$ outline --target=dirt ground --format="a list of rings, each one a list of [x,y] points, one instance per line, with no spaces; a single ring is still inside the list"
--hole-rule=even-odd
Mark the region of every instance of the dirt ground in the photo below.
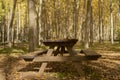
[[[53,63],[49,63],[45,72],[41,77],[37,77],[39,76],[38,71],[41,64],[42,63],[34,63],[26,62],[22,59],[19,58],[19,54],[12,54],[8,55],[4,54],[0,54],[0,80],[120,80],[120,53],[118,52],[106,51],[102,51],[98,50],[100,51],[96,51],[102,55],[102,56],[99,60],[95,61],[85,62],[87,61],[80,62],[80,68],[82,69],[81,74],[77,73],[77,71],[72,64],[72,62]]]

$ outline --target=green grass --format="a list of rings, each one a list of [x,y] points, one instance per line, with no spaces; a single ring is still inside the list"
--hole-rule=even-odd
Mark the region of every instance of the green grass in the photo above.
[[[21,44],[20,42],[19,44],[15,44],[14,47],[2,46],[0,46],[0,54],[6,54],[19,53],[27,53],[28,51],[28,46],[25,44]]]
[[[101,80],[101,77],[99,72],[95,71],[96,70],[91,67],[86,65],[84,65],[84,69],[83,69],[85,73],[85,77],[86,75],[89,79],[90,80]]]
[[[70,72],[71,73],[65,72],[58,72],[57,75],[58,78],[63,79],[68,77],[71,78],[77,77],[79,76],[74,73]]]
[[[90,48],[96,50],[101,50],[114,51],[119,52],[120,50],[120,44],[118,43],[110,44],[112,43],[102,43],[104,44],[95,43],[93,47]]]
[[[67,74],[65,73],[59,73],[61,72],[57,73],[57,77],[62,79],[63,78],[67,76]]]
[[[27,52],[27,50],[23,48],[16,48],[18,47],[11,48],[7,47],[5,48],[1,48],[0,50],[0,54],[5,54],[18,53],[23,53]]]
[[[104,50],[111,51],[120,52],[120,44],[118,43],[110,44],[112,43],[107,42],[102,44],[97,43],[93,43],[95,44],[91,47],[89,48],[92,50]],[[22,44],[17,44],[15,47],[11,48],[8,47],[0,48],[0,54],[4,54],[2,53],[6,54],[17,53],[28,53],[28,45]],[[79,43],[81,42],[78,42],[74,47],[76,49],[80,49],[78,50],[83,49],[84,49],[84,46]],[[41,46],[38,48],[36,48],[36,50],[45,49],[49,48],[45,46]]]
[[[8,47],[4,46],[6,47],[0,47],[0,54],[9,54],[16,53],[20,53],[24,54],[29,52],[28,49],[28,45],[26,44],[18,44],[13,47],[12,48]],[[36,50],[47,49],[47,47],[45,46],[38,46],[40,47],[36,48]]]
[[[116,43],[112,44],[110,42],[106,42],[101,44],[99,43],[94,43],[92,47],[91,45],[89,49],[94,50],[102,50],[113,51],[120,52],[120,43]],[[81,42],[79,42],[73,47],[76,49],[84,49],[84,46],[79,43]]]

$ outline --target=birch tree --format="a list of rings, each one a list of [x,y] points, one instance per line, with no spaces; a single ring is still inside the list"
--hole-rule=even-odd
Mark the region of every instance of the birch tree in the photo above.
[[[35,35],[36,30],[35,19],[35,5],[34,0],[28,0],[28,4],[29,16],[28,14],[29,18],[29,51],[31,52],[35,50],[36,46],[36,33]]]
[[[8,30],[11,32],[9,33],[8,34],[9,38],[8,41],[9,39],[8,43],[9,42],[8,46],[11,47],[12,47],[13,35],[13,23],[15,15],[15,11],[17,3],[17,0],[14,0],[13,3],[13,7],[11,15],[11,18]]]
[[[112,0],[110,0],[110,38],[112,45],[114,43],[114,39],[113,34],[114,36],[113,29],[114,31],[113,24],[113,11],[112,7],[113,3],[112,5]]]
[[[92,5],[92,0],[87,0],[87,10],[85,24],[86,22],[85,27],[85,36],[84,45],[85,49],[88,49],[89,47],[89,40],[90,32],[89,34],[90,29],[90,25],[91,19],[90,20],[91,16],[91,5],[92,7],[91,3]]]

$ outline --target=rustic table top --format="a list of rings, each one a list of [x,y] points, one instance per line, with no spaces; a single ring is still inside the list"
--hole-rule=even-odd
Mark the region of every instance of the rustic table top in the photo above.
[[[44,45],[49,46],[64,46],[71,45],[72,46],[79,40],[75,39],[63,39],[59,40],[49,40],[43,41]]]

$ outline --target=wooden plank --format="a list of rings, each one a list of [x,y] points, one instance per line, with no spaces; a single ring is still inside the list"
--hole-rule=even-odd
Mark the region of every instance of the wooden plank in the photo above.
[[[41,76],[45,69],[47,65],[46,61],[44,64],[43,62],[39,70],[39,75]],[[53,49],[49,49],[46,55],[46,57],[51,55],[53,53]]]
[[[64,40],[49,40],[43,41],[43,44],[47,46],[59,46],[57,45],[62,46],[68,46],[71,45],[72,46],[79,40],[75,39],[64,39],[66,40],[62,39]]]
[[[52,56],[46,57],[47,56],[43,57],[37,57],[32,61],[37,62],[56,62],[69,61],[80,61],[85,60],[87,59],[83,56]]]
[[[35,57],[44,53],[47,53],[48,50],[42,50],[38,51],[35,51],[30,53],[24,54],[26,55],[21,55],[20,58],[22,58],[26,61],[32,61]]]
[[[21,80],[37,80],[41,79],[41,78],[38,73],[34,72],[25,72],[20,75],[21,76]]]
[[[86,58],[89,59],[96,60],[100,57],[102,56],[94,51],[88,50],[81,50],[80,52],[85,54]]]

